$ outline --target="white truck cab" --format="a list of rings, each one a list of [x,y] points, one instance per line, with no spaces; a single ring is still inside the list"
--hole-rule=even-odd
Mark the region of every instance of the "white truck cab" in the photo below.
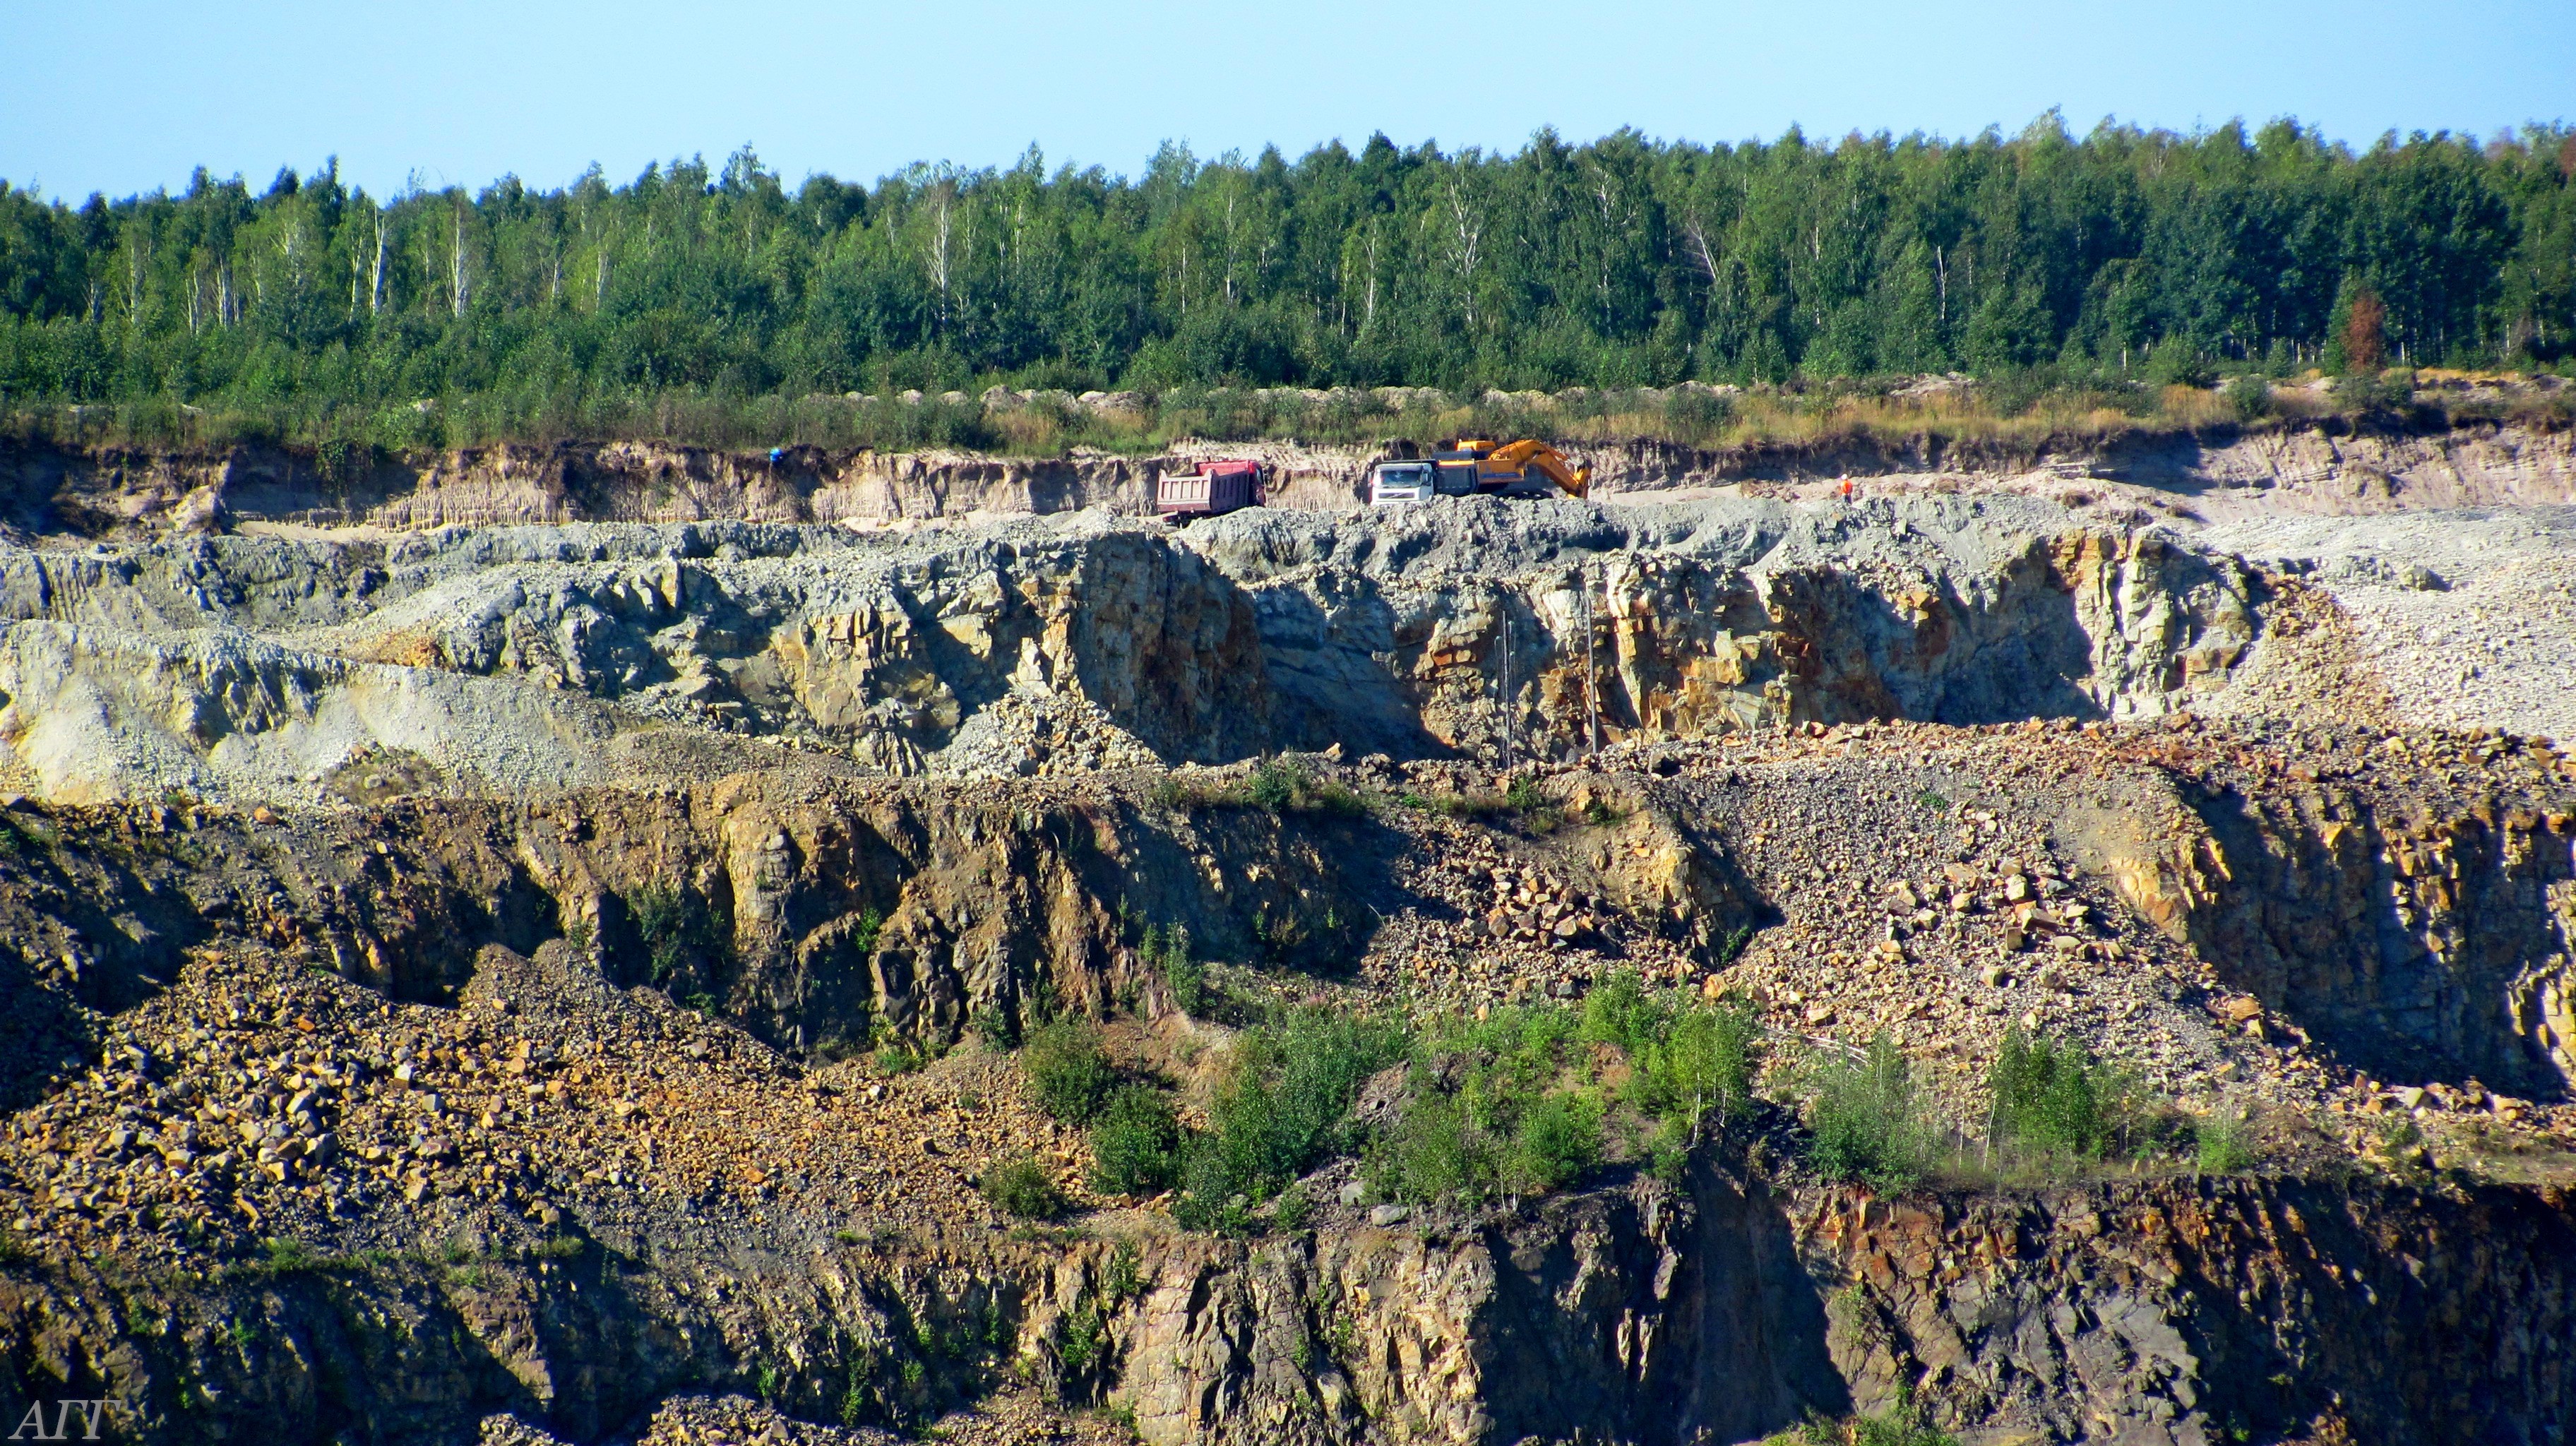
[[[1369,500],[1372,507],[1430,500],[1437,494],[1437,469],[1435,463],[1427,461],[1382,461],[1372,467],[1369,480]]]

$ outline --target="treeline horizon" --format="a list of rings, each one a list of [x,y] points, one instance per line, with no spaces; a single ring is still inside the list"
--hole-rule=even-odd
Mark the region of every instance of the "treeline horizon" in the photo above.
[[[2015,136],[1806,139],[1705,146],[1620,132],[1577,146],[1543,130],[1515,153],[1369,142],[1203,160],[1168,142],[1137,178],[1046,163],[1035,147],[1007,169],[917,165],[863,186],[817,173],[792,190],[746,146],[719,166],[675,160],[614,186],[597,169],[554,191],[517,180],[376,198],[322,170],[283,169],[264,191],[198,170],[185,193],[50,202],[0,181],[0,398],[12,403],[214,404],[339,432],[468,401],[529,424],[672,393],[731,400],[918,389],[1403,385],[1514,390],[1804,381],[1952,371],[2062,375],[2071,385],[2409,366],[2551,367],[2576,358],[2576,129],[2540,124],[2494,140],[2425,133],[2353,150],[2291,120],[2186,134],[2106,124],[2077,139],[2051,114]]]

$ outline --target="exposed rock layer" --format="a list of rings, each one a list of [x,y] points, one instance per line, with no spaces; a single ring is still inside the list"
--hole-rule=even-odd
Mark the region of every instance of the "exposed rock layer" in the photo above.
[[[2045,504],[1932,498],[1828,512],[1734,500],[1649,509],[1475,501],[1385,515],[1242,513],[1174,535],[1097,515],[878,535],[738,523],[434,531],[366,541],[217,537],[94,552],[0,551],[0,738],[18,787],[70,799],[184,788],[218,798],[309,798],[350,759],[385,749],[424,759],[447,786],[493,791],[646,778],[694,752],[702,774],[739,766],[741,737],[774,736],[827,749],[859,772],[923,773],[978,712],[1011,695],[1075,694],[1164,759],[1224,762],[1283,747],[1431,755],[1557,757],[1600,742],[1677,737],[1783,722],[1908,718],[1964,723],[2034,716],[2152,717],[2221,692],[2261,632],[2262,581],[2236,562],[2160,535],[2085,527]]]

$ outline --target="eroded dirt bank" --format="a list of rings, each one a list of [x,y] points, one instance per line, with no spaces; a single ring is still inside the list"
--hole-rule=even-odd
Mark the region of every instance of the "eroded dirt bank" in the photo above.
[[[1280,469],[1272,506],[1340,510],[1362,505],[1372,448],[1268,442],[1178,444],[1168,453],[1129,456],[1083,450],[1063,458],[1007,458],[955,452],[886,453],[797,447],[783,454],[637,442],[497,446],[381,458],[360,475],[329,474],[311,453],[249,445],[208,453],[0,444],[0,518],[28,535],[143,538],[272,525],[417,528],[604,522],[878,523],[970,514],[1051,513],[1093,508],[1149,516],[1156,479],[1208,456],[1258,456]],[[2427,428],[2322,422],[2267,429],[2021,444],[1910,439],[1777,443],[1713,450],[1647,440],[1569,448],[1594,471],[1596,494],[1612,499],[1678,489],[1772,485],[1831,478],[1945,479],[1956,488],[2029,475],[2140,485],[2190,506],[2202,499],[2319,514],[2576,502],[2576,434],[2487,421]]]

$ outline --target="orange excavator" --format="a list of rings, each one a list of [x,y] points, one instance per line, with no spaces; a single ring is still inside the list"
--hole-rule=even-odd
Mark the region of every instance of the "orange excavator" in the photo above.
[[[1448,495],[1497,495],[1507,497],[1587,496],[1591,471],[1576,465],[1547,443],[1528,438],[1501,445],[1487,439],[1459,439],[1424,459],[1380,462],[1371,469],[1370,501],[1376,506]]]

